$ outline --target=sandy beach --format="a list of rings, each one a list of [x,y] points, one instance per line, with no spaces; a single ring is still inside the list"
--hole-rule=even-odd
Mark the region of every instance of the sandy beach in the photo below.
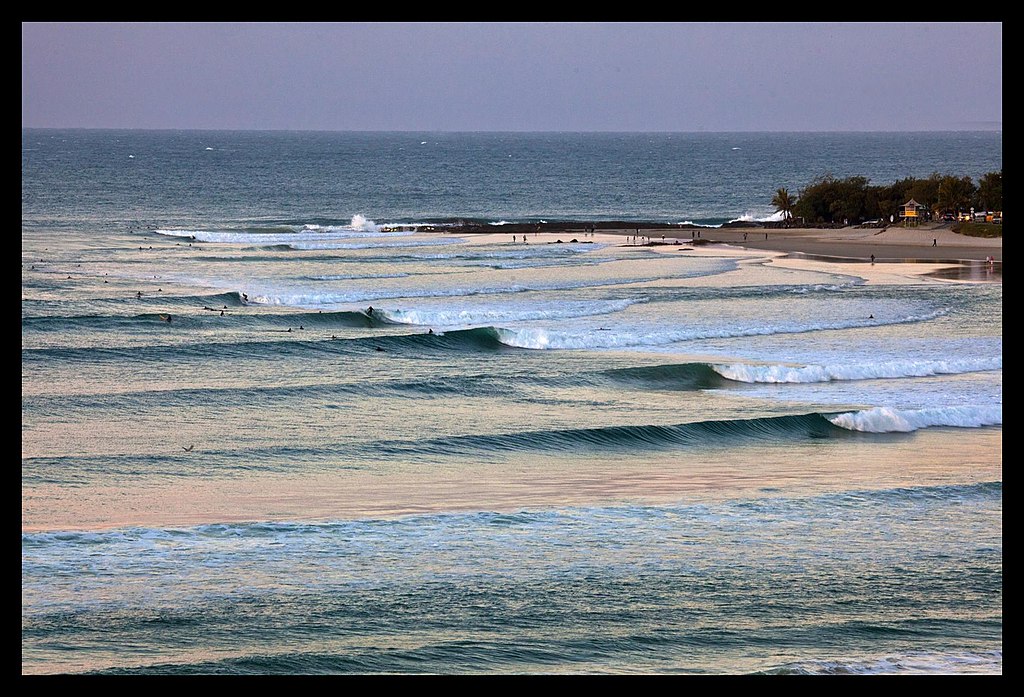
[[[605,235],[632,237],[638,234],[647,236],[652,243],[696,241],[699,245],[725,243],[751,249],[851,259],[870,259],[872,254],[879,261],[933,261],[937,262],[984,261],[991,255],[997,263],[1002,261],[1002,238],[969,237],[953,232],[948,224],[931,224],[913,228],[894,226],[882,229],[851,227],[836,229],[804,228],[770,229],[754,228],[683,228],[646,226],[641,224],[636,227],[609,227],[610,223],[596,224],[596,231],[588,237],[582,229],[561,227],[556,224],[544,224],[538,232],[530,231],[528,240],[544,242],[580,240],[592,240]],[[486,231],[490,235],[507,239],[514,234],[523,232],[522,225]],[[457,229],[447,231],[462,234],[482,231],[477,228],[467,230]]]
[[[649,239],[636,244],[650,245],[653,251],[704,256],[735,256],[753,259],[771,257],[773,264],[795,269],[836,271],[861,277],[868,283],[904,283],[911,277],[927,276],[956,281],[1002,281],[1002,238],[985,238],[964,236],[953,232],[948,225],[929,225],[909,229],[896,226],[880,229],[850,227],[839,229],[795,228],[783,229],[739,228],[710,228],[697,229],[642,226],[633,229],[603,222],[592,232],[546,224],[526,235],[527,244],[551,244],[579,242],[619,245],[631,243],[636,234]],[[524,238],[524,226],[510,227],[497,231],[470,230],[466,238],[470,243],[495,244]],[[964,262],[985,262],[991,255],[994,265]],[[466,231],[457,229],[456,234],[463,235]]]
[[[954,260],[985,260],[989,255],[1002,262],[1002,238],[985,238],[964,236],[953,232],[949,226],[924,226],[917,228],[892,227],[882,229],[849,227],[835,230],[797,228],[770,230],[719,229],[703,234],[707,239],[741,245],[748,248],[835,257],[867,259],[873,254],[878,261],[895,260],[945,261]],[[690,237],[686,234],[676,236],[682,238]]]

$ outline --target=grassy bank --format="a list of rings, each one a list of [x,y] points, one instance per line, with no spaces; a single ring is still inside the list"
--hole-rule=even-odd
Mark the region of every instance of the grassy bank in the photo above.
[[[951,228],[953,232],[967,236],[976,237],[993,238],[1002,237],[1002,224],[965,222],[960,222],[954,224]]]

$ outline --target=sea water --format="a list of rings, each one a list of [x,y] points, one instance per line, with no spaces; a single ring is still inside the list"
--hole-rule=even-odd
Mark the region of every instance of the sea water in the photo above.
[[[866,176],[875,184],[938,172],[974,177],[1001,169],[1001,134],[482,134],[72,131],[26,130],[22,132],[22,671],[34,673],[1002,673],[1001,489],[1002,285],[908,276],[905,284],[874,284],[824,265],[805,271],[733,252],[657,251],[602,237],[557,244],[446,233],[450,224],[614,220],[720,225],[731,220],[769,218],[775,189],[798,189],[819,175]]]

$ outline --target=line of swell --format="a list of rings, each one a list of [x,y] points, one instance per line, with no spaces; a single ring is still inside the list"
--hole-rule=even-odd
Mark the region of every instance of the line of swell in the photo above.
[[[806,414],[736,420],[714,420],[671,425],[638,425],[540,431],[524,431],[502,434],[456,436],[414,441],[381,441],[374,445],[380,452],[388,454],[459,454],[517,452],[524,450],[563,452],[567,449],[626,450],[670,448],[744,442],[834,438],[854,435],[817,412]]]
[[[705,517],[709,509],[702,503],[681,502],[668,505],[620,504],[549,509],[525,509],[514,512],[478,511],[450,511],[414,514],[385,519],[364,518],[317,521],[291,520],[205,523],[187,527],[156,528],[143,526],[100,530],[66,530],[22,531],[22,545],[27,549],[50,547],[89,546],[103,544],[131,544],[145,540],[258,539],[275,539],[282,535],[341,536],[349,538],[363,528],[385,525],[398,529],[412,529],[478,526],[482,528],[505,528],[546,524],[560,527],[566,518],[581,519],[598,512],[602,520],[617,526],[616,521],[662,519],[668,514],[678,517]],[[989,502],[1002,500],[1002,481],[984,481],[969,484],[933,485],[876,489],[858,489],[805,496],[781,497],[773,495],[758,499],[740,499],[716,504],[719,510],[759,516],[775,512],[788,517],[801,510],[805,514],[831,516],[837,508],[863,510],[866,505],[897,507],[946,502],[957,505],[967,502]]]
[[[269,329],[264,331],[277,333],[278,340],[229,342],[208,342],[196,341],[187,343],[108,347],[103,346],[28,348],[22,350],[23,363],[52,360],[78,360],[86,362],[117,361],[173,361],[198,357],[213,360],[312,355],[362,355],[372,352],[402,352],[410,355],[441,350],[450,351],[509,351],[516,350],[502,343],[495,328],[486,327],[435,333],[421,332],[412,334],[367,336],[351,338],[332,338],[326,335],[328,328],[312,326],[303,330]],[[379,326],[358,313],[349,313],[354,326]],[[289,329],[299,324],[297,319],[289,324]]]
[[[348,467],[359,467],[363,463],[394,456],[420,458],[430,460],[447,456],[499,457],[506,453],[529,452],[635,452],[695,447],[723,447],[762,443],[781,443],[812,439],[869,437],[837,425],[821,413],[803,414],[735,420],[713,420],[670,425],[641,425],[514,432],[502,434],[457,435],[415,440],[391,440],[373,437],[361,444],[345,442],[240,449],[236,448],[202,451],[202,473],[243,474],[256,470],[275,470],[283,459],[303,458],[309,463],[320,461],[326,466],[336,467],[336,452],[348,453]],[[143,472],[168,476],[197,476],[193,459],[182,453],[169,454],[44,457],[22,458],[22,480],[30,482],[56,480],[70,483],[97,471],[109,476],[134,475]]]

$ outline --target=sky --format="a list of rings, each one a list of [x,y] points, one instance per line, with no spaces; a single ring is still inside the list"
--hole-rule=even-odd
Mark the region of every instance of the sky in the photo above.
[[[83,128],[379,131],[668,131],[673,132],[1002,130],[1002,23],[608,23],[22,23],[22,127]]]

